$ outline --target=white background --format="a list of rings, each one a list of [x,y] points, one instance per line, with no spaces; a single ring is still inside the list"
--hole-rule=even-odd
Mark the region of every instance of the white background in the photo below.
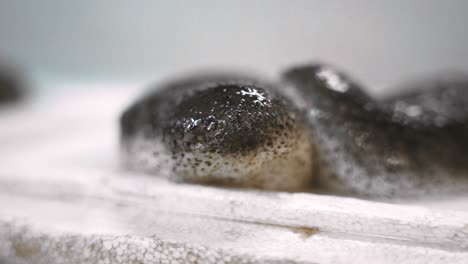
[[[0,55],[16,62],[35,74],[61,77],[118,79],[133,78],[157,78],[175,73],[207,67],[232,67],[274,75],[291,64],[316,60],[330,62],[349,72],[366,84],[371,91],[376,91],[396,85],[407,79],[444,70],[468,70],[468,34],[467,19],[468,1],[407,0],[391,1],[207,1],[117,1],[113,0],[61,1],[31,1],[0,0]]]

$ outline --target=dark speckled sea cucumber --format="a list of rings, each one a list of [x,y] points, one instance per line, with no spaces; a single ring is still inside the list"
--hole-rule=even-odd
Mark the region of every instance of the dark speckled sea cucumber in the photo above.
[[[128,108],[121,117],[121,142],[124,160],[128,166],[179,181],[230,186],[291,191],[305,190],[314,185],[336,192],[373,196],[411,196],[468,190],[468,79],[456,78],[420,83],[420,89],[384,100],[377,100],[368,95],[358,84],[342,73],[324,65],[306,65],[288,69],[279,82],[267,82],[235,74],[214,74],[191,76],[157,87]]]
[[[274,85],[247,77],[241,77],[234,74],[214,74],[191,77],[172,82],[144,97],[124,112],[121,120],[122,142],[126,161],[131,167],[139,168],[180,181],[222,185],[237,187],[249,187],[282,190],[301,190],[309,186],[313,167],[308,131],[295,108],[275,91]]]

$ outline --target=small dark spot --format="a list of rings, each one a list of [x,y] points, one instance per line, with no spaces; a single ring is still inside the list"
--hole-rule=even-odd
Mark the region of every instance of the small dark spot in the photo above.
[[[320,232],[319,228],[315,227],[292,227],[288,229],[297,234],[303,239],[305,240],[309,238],[314,235],[318,234]]]

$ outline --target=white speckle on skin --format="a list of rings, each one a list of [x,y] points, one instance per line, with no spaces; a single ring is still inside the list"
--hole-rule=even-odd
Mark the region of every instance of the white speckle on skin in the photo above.
[[[406,115],[410,116],[411,117],[415,117],[419,116],[422,112],[421,108],[418,106],[413,105],[408,107],[407,107],[405,111]]]
[[[319,110],[315,108],[311,108],[309,111],[309,115],[310,117],[319,118],[327,118],[330,116],[328,115],[322,111]]]
[[[349,88],[348,84],[338,75],[333,71],[327,68],[322,68],[317,73],[317,78],[318,76],[321,80],[325,81],[329,89],[334,90],[334,91],[343,93],[347,91]]]
[[[236,93],[243,95],[241,96],[246,96],[246,95],[251,97],[254,96],[257,98],[254,102],[259,104],[262,106],[269,106],[267,99],[264,95],[264,94],[258,91],[257,89],[249,87],[246,87],[247,90],[242,90],[239,92]]]
[[[201,120],[200,119],[196,119],[191,118],[185,122],[188,122],[188,125],[186,126],[188,130],[190,130],[194,128],[198,125]]]

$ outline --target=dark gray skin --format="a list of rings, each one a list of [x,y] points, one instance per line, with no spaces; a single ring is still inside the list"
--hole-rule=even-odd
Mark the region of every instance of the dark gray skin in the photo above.
[[[302,99],[302,110],[307,118],[314,139],[317,156],[320,160],[318,175],[322,187],[368,196],[394,197],[463,192],[468,191],[468,79],[423,82],[417,87],[411,87],[410,92],[379,101],[372,98],[357,84],[348,77],[337,71],[321,65],[307,65],[290,69],[283,75],[283,79]]]
[[[282,190],[301,190],[309,185],[312,168],[307,132],[294,106],[277,93],[273,84],[234,74],[210,74],[208,75],[190,77],[166,84],[145,96],[126,110],[121,119],[121,134],[124,158],[129,167],[148,171],[178,181],[230,186]],[[289,173],[291,177],[283,177]]]
[[[356,83],[343,74],[324,65],[307,65],[293,68],[284,73],[281,81],[277,84],[256,81],[252,78],[232,74],[191,77],[167,84],[142,98],[125,111],[121,119],[121,138],[125,160],[131,167],[159,174],[167,167],[169,178],[181,181],[215,184],[236,187],[248,187],[292,191],[309,189],[313,187],[339,194],[351,194],[369,197],[399,197],[462,192],[468,192],[468,80],[447,80],[439,83],[431,82],[432,87],[411,92],[380,101],[371,97]],[[282,170],[275,169],[266,173],[271,175],[271,182],[266,175],[259,175],[255,162],[264,162],[265,158],[270,160],[261,170],[269,169],[276,164]],[[163,152],[169,153],[156,165],[148,158],[135,157],[146,151],[156,158]],[[241,96],[249,87],[253,88],[266,105],[259,104],[256,95]],[[162,145],[155,152],[150,146]],[[214,163],[219,169],[210,170]],[[228,173],[221,167],[226,166]],[[281,160],[288,161],[281,165]]]
[[[202,143],[206,151],[223,154],[230,153],[241,154],[256,148],[260,145],[266,144],[272,137],[273,131],[269,131],[272,127],[290,125],[280,119],[290,111],[281,100],[275,98],[266,102],[273,105],[273,108],[269,108],[270,113],[278,116],[276,117],[264,115],[263,107],[253,102],[257,98],[242,96],[238,94],[242,87],[254,87],[266,94],[265,84],[258,86],[255,81],[246,77],[224,76],[211,75],[202,77],[191,78],[183,81],[171,83],[153,95],[149,95],[126,111],[122,117],[122,132],[123,138],[144,130],[147,137],[161,137],[174,153],[180,151],[191,151],[192,147],[198,143]],[[201,121],[199,125],[191,127],[191,119]],[[241,100],[248,100],[242,105]],[[140,127],[151,124],[145,128]]]

